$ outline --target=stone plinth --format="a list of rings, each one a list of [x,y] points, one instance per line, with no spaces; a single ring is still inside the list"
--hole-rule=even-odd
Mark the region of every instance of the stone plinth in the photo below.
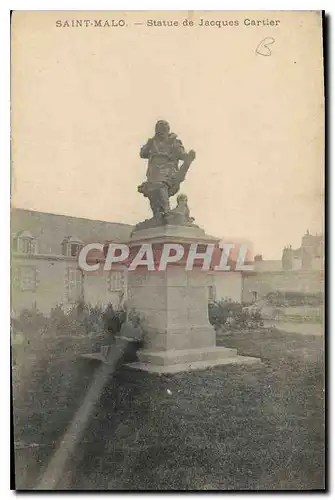
[[[185,271],[185,264],[168,264],[166,271],[148,271],[146,267],[139,267],[134,271],[128,271],[128,309],[134,308],[141,316],[145,332],[144,347],[138,353],[139,363],[133,363],[132,367],[158,373],[173,373],[186,370],[203,368],[221,364],[259,361],[255,358],[249,358],[238,356],[236,350],[222,347],[216,347],[216,334],[208,319],[207,273],[198,266],[189,271]],[[157,228],[147,229],[134,232],[129,245],[136,247],[144,243],[160,244],[166,242],[183,244],[196,243],[200,244],[217,243],[217,239],[206,235],[202,229],[195,227],[173,226],[164,226]]]
[[[172,237],[174,243],[190,241],[200,243],[202,242],[207,243],[215,243],[219,241],[219,239],[212,236],[207,235],[203,229],[195,225],[185,226],[180,226],[164,225],[151,228],[138,230],[133,230],[130,243],[135,243],[139,241],[148,242],[152,242],[157,241],[161,242],[166,241],[171,241]]]

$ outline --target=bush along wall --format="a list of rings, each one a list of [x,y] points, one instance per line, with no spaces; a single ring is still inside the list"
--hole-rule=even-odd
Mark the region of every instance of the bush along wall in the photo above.
[[[268,293],[265,298],[269,304],[274,306],[281,307],[290,306],[290,307],[307,305],[308,306],[317,307],[322,305],[324,300],[324,295],[322,292],[308,293],[296,291],[281,291],[277,291]]]
[[[264,324],[261,314],[259,309],[254,307],[245,307],[240,303],[229,300],[222,300],[217,302],[209,303],[208,309],[209,313],[209,321],[215,328],[226,331],[234,330],[247,330],[261,328]]]

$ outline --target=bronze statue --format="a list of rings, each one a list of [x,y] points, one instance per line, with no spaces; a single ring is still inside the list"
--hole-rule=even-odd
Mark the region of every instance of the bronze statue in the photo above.
[[[181,184],[184,180],[187,172],[192,162],[195,158],[195,152],[191,149],[187,154],[180,139],[178,139],[176,134],[170,132],[170,127],[167,121],[161,120],[156,123],[154,137],[150,138],[140,151],[140,157],[144,159],[148,159],[147,180],[138,187],[138,191],[148,198],[149,198],[150,204],[156,224],[162,224],[167,222],[167,218],[170,212],[169,198],[178,192]],[[179,166],[180,162],[184,163]]]

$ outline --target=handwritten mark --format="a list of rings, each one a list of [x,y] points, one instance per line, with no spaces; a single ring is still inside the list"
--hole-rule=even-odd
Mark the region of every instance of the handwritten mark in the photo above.
[[[266,37],[260,42],[256,49],[256,54],[258,54],[264,56],[271,56],[272,54],[271,49],[268,47],[271,45],[274,43],[275,43],[275,39],[272,37]]]

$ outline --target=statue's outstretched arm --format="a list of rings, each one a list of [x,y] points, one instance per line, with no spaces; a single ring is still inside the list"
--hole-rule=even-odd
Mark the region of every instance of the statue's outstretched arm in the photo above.
[[[176,139],[175,146],[176,144],[177,156],[178,160],[183,161],[186,159],[187,155],[187,154],[183,145],[180,139]]]
[[[184,158],[184,160],[180,167],[178,172],[178,176],[179,182],[183,182],[186,176],[188,170],[191,164],[194,160],[196,156],[195,151],[190,149],[189,153],[185,153]]]

